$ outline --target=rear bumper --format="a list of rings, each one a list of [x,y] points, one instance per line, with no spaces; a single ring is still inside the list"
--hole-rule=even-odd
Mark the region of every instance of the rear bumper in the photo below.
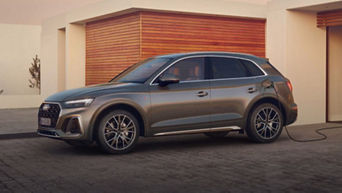
[[[295,103],[291,105],[290,106],[287,114],[286,123],[285,125],[288,125],[293,123],[297,120],[298,112],[298,108],[296,104]]]

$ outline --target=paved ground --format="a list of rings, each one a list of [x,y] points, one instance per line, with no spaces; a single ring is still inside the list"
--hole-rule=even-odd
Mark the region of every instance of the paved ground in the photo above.
[[[1,109],[0,112],[0,135],[8,134],[12,134],[25,133],[35,132],[37,128],[37,119],[38,109],[36,108],[24,108],[20,109]]]
[[[325,131],[329,138],[325,141],[309,143],[298,143],[290,141],[284,133],[277,142],[270,144],[256,144],[249,142],[245,136],[237,135],[231,135],[222,140],[213,140],[201,135],[178,136],[154,138],[141,138],[135,152],[124,155],[107,155],[100,152],[96,147],[84,148],[74,148],[61,141],[57,141],[45,138],[39,138],[0,140],[0,192],[125,192],[168,192],[172,193],[183,192],[291,192],[342,192],[342,129]],[[290,128],[291,133],[298,138],[315,136],[312,131],[316,126]]]

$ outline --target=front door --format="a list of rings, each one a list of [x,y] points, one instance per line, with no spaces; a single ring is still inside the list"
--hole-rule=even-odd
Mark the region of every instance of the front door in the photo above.
[[[171,75],[178,78],[181,82],[169,84],[165,86],[160,86],[158,83],[158,78],[154,81],[150,87],[151,101],[151,131],[155,134],[166,134],[169,132],[173,132],[210,127],[210,95],[209,82],[205,76],[205,58],[201,57],[195,57],[178,61],[162,73],[160,76]]]

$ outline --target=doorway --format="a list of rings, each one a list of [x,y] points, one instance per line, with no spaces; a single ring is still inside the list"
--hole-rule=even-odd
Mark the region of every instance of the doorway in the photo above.
[[[331,27],[327,27],[327,122],[338,122],[342,121],[342,26],[335,26]]]

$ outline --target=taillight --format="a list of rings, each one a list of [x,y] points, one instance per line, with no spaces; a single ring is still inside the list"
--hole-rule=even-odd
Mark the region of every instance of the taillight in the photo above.
[[[286,83],[286,84],[291,92],[293,91],[293,87],[290,81],[288,80]]]

